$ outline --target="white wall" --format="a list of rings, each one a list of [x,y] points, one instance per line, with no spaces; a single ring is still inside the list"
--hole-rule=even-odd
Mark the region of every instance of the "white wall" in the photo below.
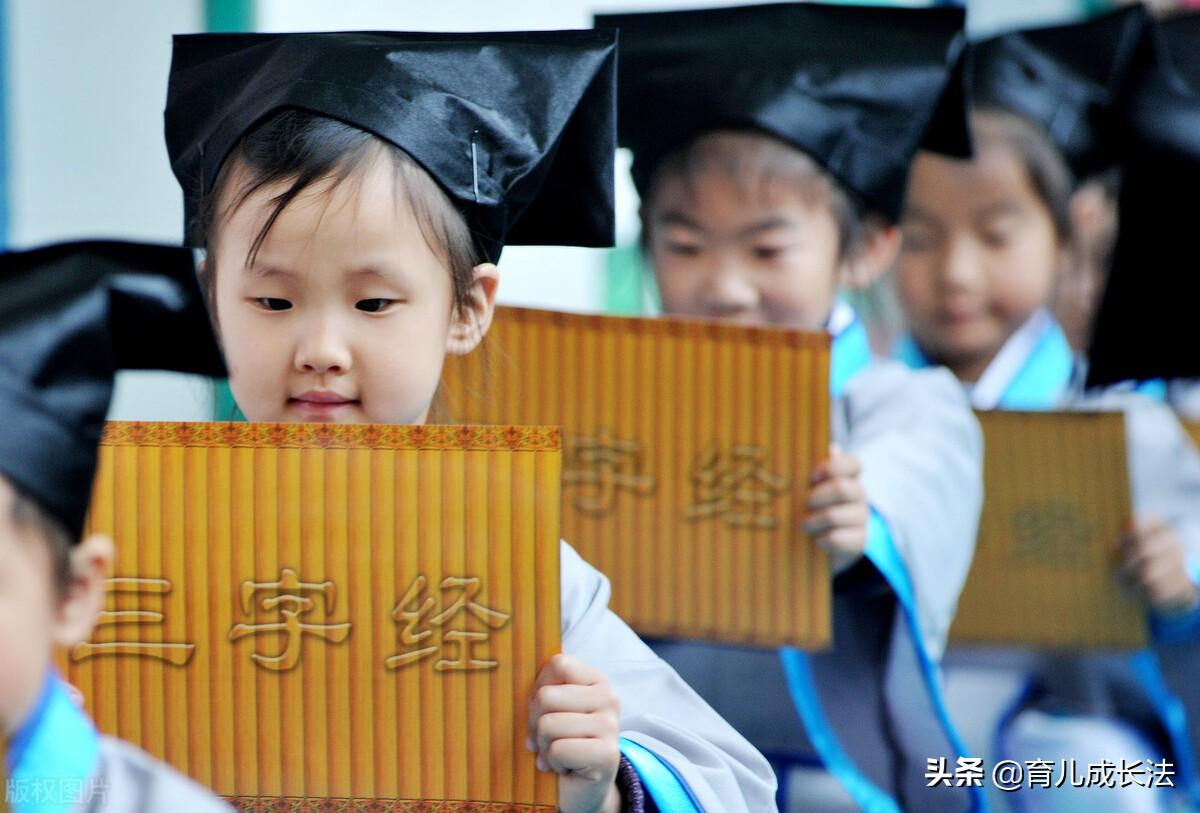
[[[67,239],[109,237],[179,243],[182,232],[182,199],[166,158],[162,119],[171,49],[171,34],[202,30],[202,0],[8,0],[5,33],[9,192],[9,247],[18,248]],[[162,374],[121,374],[111,416],[128,419],[204,419],[212,416],[211,388],[196,379]]]

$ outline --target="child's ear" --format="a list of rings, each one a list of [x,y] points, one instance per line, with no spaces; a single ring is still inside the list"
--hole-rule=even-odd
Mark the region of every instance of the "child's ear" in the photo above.
[[[468,295],[468,301],[464,307],[455,309],[448,334],[446,352],[451,355],[464,355],[472,351],[480,343],[490,327],[494,313],[496,296],[499,280],[499,269],[492,263],[488,262],[476,266],[473,270],[473,276]]]
[[[901,243],[901,232],[899,227],[875,217],[867,217],[863,224],[862,244],[854,254],[843,262],[841,285],[853,290],[865,290],[881,278],[891,267],[899,251]]]
[[[66,649],[84,641],[89,637],[103,605],[105,594],[105,582],[111,571],[115,549],[110,538],[99,534],[94,534],[75,547],[69,556],[69,578],[56,618],[54,630],[54,643]]]

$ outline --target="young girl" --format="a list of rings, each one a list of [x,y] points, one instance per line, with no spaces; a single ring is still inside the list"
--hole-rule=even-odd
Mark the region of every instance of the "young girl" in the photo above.
[[[951,78],[963,19],[959,11],[849,8],[792,4],[689,12],[598,17],[596,23],[621,29],[620,140],[634,152],[634,177],[642,197],[643,240],[667,312],[831,332],[834,447],[811,484],[803,530],[830,553],[834,578],[834,649],[818,654],[740,650],[697,643],[661,643],[655,648],[755,744],[782,763],[816,766],[792,792],[809,809],[926,810],[959,811],[972,801],[968,788],[929,788],[925,776],[930,759],[943,758],[953,768],[960,750],[941,703],[937,665],[972,552],[981,495],[980,433],[961,393],[946,373],[913,374],[896,364],[873,360],[862,323],[835,297],[840,284],[867,283],[887,265],[899,241],[891,220],[898,214],[910,156],[926,137],[966,151],[964,110]]]
[[[187,201],[190,240],[208,252],[203,277],[229,365],[231,390],[246,416],[254,421],[425,422],[435,398],[444,357],[473,351],[489,328],[499,276],[495,263],[504,240],[597,245],[611,240],[613,34],[585,31],[523,34],[350,34],[177,37],[166,116],[169,150]],[[563,650],[542,669],[529,704],[528,744],[542,770],[557,772],[563,813],[650,809],[748,811],[772,810],[774,785],[767,763],[607,609],[609,582],[564,544],[562,554]]]
[[[1078,389],[1076,363],[1066,338],[1047,308],[1056,280],[1071,257],[1070,174],[1055,144],[1032,122],[1005,110],[981,108],[972,117],[977,155],[970,162],[923,153],[915,161],[902,227],[904,236],[896,286],[911,335],[897,351],[912,366],[945,365],[962,381],[975,407],[982,409],[1124,409],[1135,520],[1125,541],[1118,576],[1146,599],[1161,658],[1194,660],[1183,643],[1197,611],[1197,590],[1186,558],[1200,549],[1200,519],[1195,498],[1200,494],[1200,460],[1168,408],[1126,389],[1083,395]],[[1034,670],[1028,689],[1002,721],[997,758],[1058,760],[1075,759],[1080,764],[1170,754],[1180,785],[1190,781],[1192,768],[1183,711],[1150,652],[1129,657],[1089,655],[1048,657]],[[1026,810],[1078,810],[1083,803],[1121,810],[1160,809],[1165,791],[1127,785],[1124,789],[1026,788],[1018,793]]]

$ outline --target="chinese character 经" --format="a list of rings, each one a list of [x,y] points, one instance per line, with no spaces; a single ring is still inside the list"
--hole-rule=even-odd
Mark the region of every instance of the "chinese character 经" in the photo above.
[[[761,529],[775,529],[779,520],[768,514],[760,513],[781,495],[787,493],[790,483],[788,478],[772,473],[765,468],[766,451],[760,448],[742,445],[734,446],[729,454],[723,454],[715,444],[699,456],[692,470],[691,477],[695,491],[695,503],[684,510],[684,517],[690,521],[722,515],[728,526]]]
[[[140,607],[144,597],[165,596],[171,592],[173,585],[166,579],[120,577],[107,579],[105,583],[107,593],[114,603],[114,609],[107,609],[98,614],[96,625],[98,634],[102,634],[104,627],[118,627],[128,625],[163,625],[165,618],[164,612],[140,609],[135,610],[115,608],[115,603],[121,594],[130,594],[137,597]],[[194,644],[186,643],[148,642],[140,640],[140,636],[134,635],[137,640],[123,640],[100,642],[83,642],[72,648],[70,655],[71,661],[78,662],[98,655],[126,655],[156,658],[175,665],[185,665],[190,660],[195,648]]]
[[[261,592],[274,593],[262,599],[261,606],[266,611],[278,610],[283,620],[268,623],[252,624],[239,623],[230,630],[229,640],[234,641],[246,636],[267,633],[282,633],[285,638],[284,648],[278,655],[268,656],[255,652],[251,656],[260,667],[276,671],[290,670],[298,664],[301,653],[302,636],[307,634],[334,643],[344,642],[350,633],[351,623],[305,623],[300,616],[313,612],[317,606],[310,594],[320,594],[323,599],[324,615],[331,613],[335,605],[336,590],[332,581],[316,582],[301,582],[295,570],[283,567],[278,581],[260,583],[247,580],[241,584],[240,604],[245,614],[252,615],[255,595]]]
[[[475,647],[489,641],[490,631],[504,627],[511,615],[488,608],[475,600],[482,586],[479,577],[447,577],[440,583],[441,592],[458,591],[458,595],[443,609],[434,614],[435,600],[424,593],[428,582],[425,576],[418,574],[392,613],[393,619],[404,624],[400,634],[400,641],[409,650],[387,658],[386,665],[389,669],[398,669],[440,652],[442,656],[433,664],[436,671],[470,671],[496,668],[498,661],[477,657]],[[445,629],[447,624],[461,614],[464,628],[474,617],[483,630]],[[440,646],[433,643],[434,630],[428,627],[439,628]],[[453,658],[447,657],[444,649],[453,649]],[[428,628],[420,629],[423,624]]]

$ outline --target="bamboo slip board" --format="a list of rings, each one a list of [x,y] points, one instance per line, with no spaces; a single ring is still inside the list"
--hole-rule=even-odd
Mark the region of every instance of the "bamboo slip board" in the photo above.
[[[68,655],[65,675],[83,693],[100,730],[131,741],[247,810],[444,811],[555,811],[556,784],[525,749],[527,703],[538,670],[560,647],[559,518],[561,449],[557,428],[113,423],[106,428],[88,531],[111,533],[119,550],[108,606],[91,640]]]
[[[1121,591],[1116,580],[1120,541],[1131,517],[1124,420],[1122,413],[978,412],[985,439],[984,505],[975,556],[950,633],[954,643],[1020,645],[1051,649],[1131,649],[1147,646],[1148,633],[1145,608]]]
[[[703,639],[749,645],[822,648],[831,642],[828,558],[800,530],[811,468],[827,458],[829,439],[829,337],[824,334],[679,320],[593,316],[501,307],[482,349],[449,361],[443,377],[444,405],[451,419],[475,423],[524,423],[560,425],[564,428],[563,537],[613,581],[612,608],[643,635]]]

